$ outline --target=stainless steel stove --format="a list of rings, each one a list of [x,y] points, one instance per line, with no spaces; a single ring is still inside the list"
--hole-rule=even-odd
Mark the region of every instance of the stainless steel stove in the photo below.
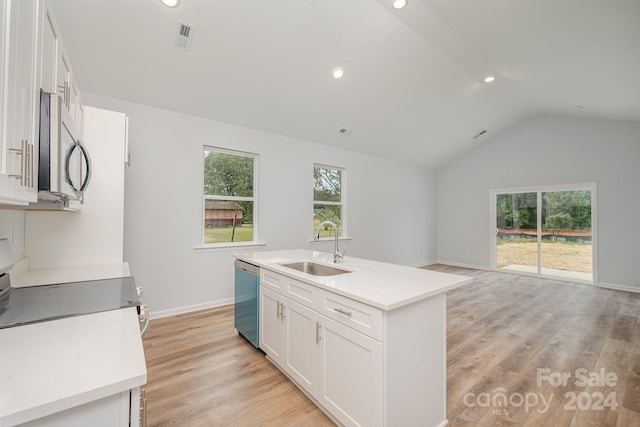
[[[14,288],[10,286],[9,271],[14,263],[6,239],[0,239],[0,329],[76,316],[131,307],[136,307],[139,315],[143,310],[142,316],[145,323],[142,333],[146,331],[148,324],[148,314],[145,306],[141,304],[142,289],[136,287],[134,277],[125,277],[86,281]]]
[[[140,302],[133,277],[118,278],[18,288],[8,287],[0,296],[0,329],[4,328],[45,321],[130,307],[137,307],[140,315]]]

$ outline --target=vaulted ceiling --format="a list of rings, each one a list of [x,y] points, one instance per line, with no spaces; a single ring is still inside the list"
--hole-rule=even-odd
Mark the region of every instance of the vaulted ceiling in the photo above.
[[[167,8],[157,0],[52,0],[81,90],[353,150],[435,168],[525,118],[548,114],[640,121],[640,0],[411,0],[404,9],[394,10],[387,0],[182,0],[178,8]],[[179,20],[193,26],[191,44],[187,51],[175,47]],[[345,70],[342,79],[333,79],[331,71],[338,66]],[[491,84],[482,80],[491,74],[496,78]]]

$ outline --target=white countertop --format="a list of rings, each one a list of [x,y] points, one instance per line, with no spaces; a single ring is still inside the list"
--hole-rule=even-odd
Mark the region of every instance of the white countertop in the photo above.
[[[457,275],[386,263],[351,257],[345,257],[337,264],[333,264],[333,254],[301,249],[270,251],[236,254],[234,257],[278,273],[285,275],[384,310],[392,310],[466,284],[474,280],[470,277]],[[280,264],[298,261],[311,261],[351,271],[350,273],[333,276],[315,276],[285,267]]]
[[[146,383],[146,367],[136,308],[128,308],[4,329],[0,330],[0,427],[22,423],[137,387]]]
[[[125,262],[89,265],[58,267],[46,268],[28,269],[28,258],[25,265],[17,265],[10,271],[11,279],[11,286],[16,288],[21,287],[74,282],[106,279],[124,277],[130,277],[129,263]]]

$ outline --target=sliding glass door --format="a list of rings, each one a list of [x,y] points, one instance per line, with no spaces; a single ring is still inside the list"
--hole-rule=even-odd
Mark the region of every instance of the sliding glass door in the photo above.
[[[589,184],[571,188],[561,187],[492,192],[492,212],[495,229],[495,240],[493,244],[493,259],[495,268],[537,275],[570,279],[593,283],[594,277],[593,225],[595,185]]]
[[[537,211],[537,195],[534,191],[525,193],[512,193],[498,194],[496,198],[496,224],[497,228],[496,237],[496,267],[533,273],[538,273]]]

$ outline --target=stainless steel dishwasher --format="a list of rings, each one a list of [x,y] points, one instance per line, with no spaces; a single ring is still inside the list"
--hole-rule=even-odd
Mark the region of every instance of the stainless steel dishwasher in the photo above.
[[[259,349],[259,278],[260,276],[259,267],[240,260],[235,260],[235,295],[234,326],[237,332],[243,336],[252,344]]]

